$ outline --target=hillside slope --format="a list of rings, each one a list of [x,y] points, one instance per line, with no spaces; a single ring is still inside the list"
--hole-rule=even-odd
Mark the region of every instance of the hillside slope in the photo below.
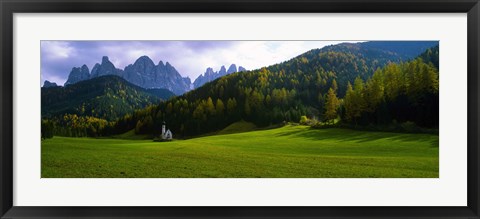
[[[177,140],[169,142],[154,142],[150,140],[133,140],[55,137],[42,142],[42,178],[195,178],[305,178],[371,178],[375,177],[386,178],[439,178],[439,158],[438,135],[355,131],[346,129],[312,129],[306,126],[286,126],[281,128],[261,131],[255,131],[226,135],[210,136],[185,140]]]
[[[146,109],[126,119],[122,119],[115,128],[120,133],[136,128],[141,133],[158,134],[159,125],[162,121],[166,121],[170,129],[178,136],[191,136],[220,130],[233,123],[243,119],[256,125],[262,127],[287,121],[298,122],[302,115],[323,120],[328,92],[330,88],[340,99],[345,96],[348,84],[354,84],[356,77],[360,81],[368,79],[378,70],[383,69],[379,74],[378,78],[389,77],[384,80],[390,82],[388,92],[393,90],[400,92],[401,87],[392,85],[397,84],[404,84],[404,79],[397,77],[406,65],[388,65],[392,63],[413,60],[430,46],[436,46],[439,42],[393,42],[391,46],[392,50],[381,49],[386,45],[366,42],[354,44],[348,43],[335,45],[309,51],[290,60],[274,65],[256,70],[232,74],[219,78],[183,95],[174,98],[153,108]],[[422,60],[409,61],[418,77],[425,72],[432,75],[422,79],[435,79],[439,74],[433,70],[428,68]],[[398,96],[391,96],[388,101],[413,107],[410,102],[393,100]],[[385,116],[385,123],[391,122],[396,117],[390,116]],[[384,98],[384,89],[379,89],[380,97]],[[388,111],[395,106],[387,104],[389,108],[381,112]],[[344,111],[340,108],[339,113],[343,115]],[[371,105],[371,110],[376,110],[375,106]],[[362,93],[357,99],[364,98]],[[362,89],[354,89],[361,93]],[[358,83],[361,88],[365,85]],[[403,46],[409,50],[402,50]],[[436,110],[433,108],[427,110]]]
[[[92,79],[83,81],[63,87],[57,87],[41,88],[41,95],[42,117],[45,118],[59,116],[66,114],[75,114],[79,116],[91,116],[108,120],[114,120],[128,113],[132,113],[136,109],[140,109],[152,104],[158,104],[160,101],[169,99],[175,94],[165,89],[145,89],[132,84],[117,76],[109,75],[107,76],[102,76]]]

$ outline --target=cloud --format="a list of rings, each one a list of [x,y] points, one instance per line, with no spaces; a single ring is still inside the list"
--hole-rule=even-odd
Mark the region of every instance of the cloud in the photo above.
[[[46,59],[64,59],[68,58],[75,52],[75,48],[70,46],[71,45],[67,42],[63,41],[42,41],[41,44],[41,48],[42,56]]]
[[[85,63],[90,69],[97,63],[101,62],[102,56],[108,56],[110,60],[118,68],[122,69],[129,64],[133,64],[140,56],[148,55],[156,65],[159,61],[168,62],[174,66],[183,77],[188,76],[193,80],[203,73],[208,66],[217,70],[224,64],[227,68],[231,63],[251,70],[285,61],[312,49],[338,43],[340,41],[41,41],[41,77],[46,80],[53,81],[60,85],[65,83],[72,68],[81,66]]]

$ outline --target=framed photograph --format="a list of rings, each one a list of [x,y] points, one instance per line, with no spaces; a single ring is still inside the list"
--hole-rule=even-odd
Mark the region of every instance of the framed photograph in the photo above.
[[[1,105],[0,214],[2,218],[48,218],[57,217],[114,218],[118,217],[199,218],[369,218],[373,217],[390,218],[479,218],[478,88],[479,84],[479,0],[453,1],[303,1],[141,1],[27,1],[1,1]]]

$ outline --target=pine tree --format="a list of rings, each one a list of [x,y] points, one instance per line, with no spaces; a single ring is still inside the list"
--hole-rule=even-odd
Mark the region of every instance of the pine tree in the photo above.
[[[249,116],[251,113],[251,108],[248,98],[245,100],[244,111],[247,116]]]
[[[354,92],[352,86],[349,81],[347,87],[346,94],[344,98],[344,100],[345,116],[347,121],[353,121],[355,117],[354,98]]]
[[[215,113],[215,107],[213,103],[213,101],[211,97],[208,97],[206,104],[206,109],[209,114],[210,115],[214,115]]]
[[[233,114],[235,112],[237,104],[236,105],[236,101],[235,98],[231,99],[233,98],[229,98],[227,101],[227,110],[229,114]]]
[[[337,118],[337,112],[339,104],[339,101],[333,89],[331,87],[328,91],[326,99],[325,108],[326,106],[325,114],[325,118],[327,121],[331,121]]]
[[[338,91],[338,87],[336,79],[333,79],[332,84],[332,88],[336,94]]]
[[[222,100],[221,99],[217,99],[216,104],[216,108],[215,110],[218,115],[223,115],[225,108],[225,107]]]
[[[142,126],[142,122],[139,120],[138,120],[135,127],[135,134],[139,134]]]
[[[366,111],[371,113],[374,112],[377,107],[383,99],[384,89],[381,79],[380,71],[378,71],[374,73],[374,74],[366,83],[365,90],[364,94],[365,92],[364,98],[366,103],[365,110]]]
[[[357,125],[357,119],[361,116],[363,112],[365,112],[367,105],[367,103],[364,97],[364,85],[363,80],[359,77],[357,77],[354,82],[354,89],[349,83],[347,86],[347,94],[345,97],[344,104],[346,112],[345,112],[347,120],[351,121],[353,120]]]

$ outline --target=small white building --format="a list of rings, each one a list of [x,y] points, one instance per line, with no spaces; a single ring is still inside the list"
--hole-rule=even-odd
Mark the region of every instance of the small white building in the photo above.
[[[162,140],[172,140],[173,136],[172,132],[168,129],[167,131],[166,128],[166,124],[167,123],[163,122],[162,127],[162,132],[161,136]]]

